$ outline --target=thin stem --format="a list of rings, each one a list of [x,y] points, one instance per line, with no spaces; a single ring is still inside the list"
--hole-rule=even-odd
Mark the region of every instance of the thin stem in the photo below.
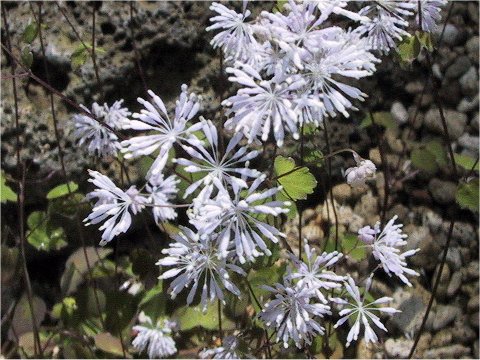
[[[92,11],[92,44],[91,55],[95,74],[99,91],[103,96],[103,88],[99,74],[99,71],[96,60],[96,55],[95,51],[96,43],[96,7],[94,3],[92,6],[93,10]]]
[[[447,239],[444,250],[443,254],[434,284],[427,308],[424,316],[419,330],[417,334],[413,345],[409,353],[408,358],[412,358],[424,329],[435,298],[435,294],[436,294],[443,270],[444,265],[446,261],[446,258],[451,241],[453,229],[455,221],[453,219],[450,223]]]
[[[328,181],[327,186],[329,190],[330,200],[335,221],[335,251],[339,250],[338,249],[339,233],[339,229],[338,218],[335,206],[332,188],[331,184],[332,168],[331,158],[329,157],[327,160],[327,177]],[[327,151],[329,154],[331,151],[329,139],[328,124],[327,118],[324,121],[324,135]]]
[[[454,224],[456,220],[452,219],[450,225],[442,259],[440,263],[428,305],[419,330],[416,336],[415,341],[409,353],[409,358],[412,357],[418,344],[420,338],[423,332],[435,297],[446,260],[447,254],[450,246]],[[434,99],[439,111],[444,134],[445,141],[447,145],[453,174],[455,179],[455,182],[458,183],[459,178],[454,157],[453,149],[450,141],[448,129],[444,113],[442,104],[439,98],[437,89],[434,88],[433,95],[434,93]],[[427,52],[426,57],[429,70],[429,74],[432,80],[434,79],[432,67],[432,60],[430,54]]]
[[[59,158],[63,176],[67,185],[67,189],[70,196],[73,193],[69,183],[64,158],[64,154],[61,142],[61,137],[59,132],[58,121],[56,114],[56,109],[55,109],[53,93],[49,92],[50,106],[54,128],[54,132],[58,147]],[[103,321],[96,283],[93,279],[91,266],[87,255],[85,242],[83,236],[83,232],[77,212],[75,218],[80,239],[81,237],[82,246],[88,269],[89,276],[93,286],[94,296],[99,317],[103,327],[105,326]],[[38,24],[40,45],[44,61],[43,62],[46,79],[46,83],[50,85],[50,76],[48,67],[46,62],[45,49],[42,33],[42,3],[38,2]]]
[[[140,54],[136,46],[135,39],[133,20],[133,10],[135,1],[130,1],[130,25],[131,35],[132,45],[134,52],[135,60],[140,78],[142,82],[145,92],[148,92],[148,87],[145,78],[143,70],[140,59],[141,59]]]
[[[308,162],[303,164],[303,166],[298,166],[291,170],[287,172],[273,178],[272,179],[273,181],[278,180],[278,179],[291,174],[305,167],[318,165],[319,161],[314,161],[316,162]],[[330,158],[343,152],[350,152],[350,153],[358,155],[354,150],[347,148],[343,149],[341,149],[334,152],[321,157],[321,161],[323,161]]]
[[[376,135],[382,164],[384,173],[384,194],[383,203],[381,211],[381,227],[385,223],[385,219],[388,206],[389,195],[390,191],[389,180],[389,170],[387,158],[385,149],[384,144],[383,137],[381,136],[379,128],[375,122],[373,113],[369,110],[370,114]]]
[[[219,298],[217,303],[218,305],[217,309],[218,313],[218,324],[219,336],[223,343],[223,336],[222,319],[222,314],[221,301]]]
[[[41,348],[41,344],[39,334],[39,330],[37,326],[37,321],[33,303],[33,294],[27,265],[25,247],[25,231],[24,227],[25,215],[25,209],[24,205],[25,195],[25,167],[22,161],[20,151],[21,148],[20,141],[19,111],[18,106],[18,98],[15,74],[16,66],[15,62],[12,59],[11,64],[12,85],[13,89],[16,135],[16,143],[17,177],[22,180],[19,185],[19,191],[17,195],[17,202],[19,225],[20,250],[27,291],[27,298],[32,319],[32,324],[34,336],[34,355],[43,357],[43,352]],[[3,21],[5,25],[6,39],[6,43],[10,53],[12,49],[9,30],[9,25],[7,15],[7,10],[2,2],[1,6]]]
[[[259,309],[262,310],[263,310],[263,308],[255,294],[251,285],[247,278],[245,278],[246,283],[251,295]],[[270,338],[266,329],[264,329],[266,339],[267,351],[268,352],[267,354],[268,358],[272,358],[270,339]]]
[[[300,206],[299,202],[296,202],[297,211],[299,216],[298,233],[298,239],[299,257],[300,261],[302,258],[302,230],[303,226],[302,222],[303,218],[303,210]],[[301,127],[301,131],[300,138],[301,136],[300,149],[300,166],[304,167],[303,166],[304,162],[304,123],[302,123]]]
[[[57,7],[73,31],[76,37],[81,43],[84,48],[88,51],[92,59],[96,80],[100,90],[102,89],[101,85],[98,68],[97,66],[95,52],[95,5],[93,5],[93,19],[92,24],[93,22],[92,41],[92,47],[89,47],[82,39],[80,35],[72,22],[71,22],[62,6],[57,2],[56,3]]]
[[[124,140],[125,136],[117,131],[107,124],[99,120],[91,113],[82,108],[82,107],[64,95],[59,91],[43,80],[37,76],[29,69],[25,67],[19,59],[15,57],[11,51],[2,43],[0,45],[5,52],[9,55],[13,62],[14,62],[24,70],[28,73],[29,77],[35,81],[47,90],[51,92],[73,107],[82,114],[92,119],[100,124],[107,129],[115,134],[119,139]]]

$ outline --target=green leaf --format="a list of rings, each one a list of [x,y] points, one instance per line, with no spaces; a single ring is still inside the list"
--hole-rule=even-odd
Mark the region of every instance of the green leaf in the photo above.
[[[17,195],[10,187],[6,185],[6,180],[3,172],[4,171],[0,172],[0,193],[1,203],[4,203],[8,201],[12,201],[13,202],[17,201]]]
[[[479,213],[479,179],[475,179],[467,183],[460,183],[458,186],[456,196],[456,200],[460,207],[471,210],[472,212]]]
[[[34,41],[37,36],[38,32],[38,25],[35,23],[30,23],[25,29],[22,36],[22,39],[25,43],[30,44]]]
[[[360,247],[363,245],[360,241],[359,243],[357,236],[353,234],[345,234],[341,240],[342,249],[344,254],[348,253],[350,257],[358,261],[363,260],[366,256],[366,252],[364,247]]]
[[[21,60],[24,65],[29,69],[30,69],[33,63],[33,54],[27,45],[22,51],[21,56]]]
[[[312,175],[307,167],[302,167],[296,168],[294,160],[291,158],[286,158],[282,156],[276,156],[274,164],[275,172],[278,178],[277,180],[279,184],[283,186],[283,191],[294,200],[306,199],[308,194],[312,194],[317,184],[316,178]],[[287,173],[289,175],[282,175]]]
[[[218,329],[218,314],[217,303],[212,303],[204,314],[199,306],[193,307],[182,307],[177,310],[172,317],[179,319],[180,327],[182,331],[190,330],[196,327],[201,327],[208,330],[214,330]],[[225,330],[232,330],[235,328],[235,324],[225,316],[222,316],[222,328]]]
[[[139,308],[146,304],[155,299],[156,297],[163,296],[163,281],[159,281],[155,286],[146,292],[139,304]]]
[[[123,357],[123,353],[121,341],[116,337],[112,336],[110,333],[104,332],[106,333],[101,333],[94,336],[95,346],[99,349],[105,352],[121,357]]]
[[[48,220],[50,220],[46,212],[34,211],[29,216],[27,219],[27,224],[30,231],[27,235],[27,241],[38,250],[48,251],[53,250],[58,250],[66,246],[65,235],[63,228],[59,227],[53,227]]]
[[[448,165],[447,154],[444,147],[439,140],[432,140],[425,144],[425,149],[434,155],[436,163],[440,166],[444,166]]]
[[[304,162],[310,164],[314,164],[318,167],[322,167],[324,163],[324,157],[323,152],[317,149],[307,149],[305,152],[304,158]]]
[[[376,112],[372,114],[373,116],[373,122],[370,114],[369,114],[364,118],[360,124],[361,129],[362,128],[366,128],[372,126],[373,124],[374,123],[381,126],[385,128],[397,128],[398,126],[390,112]]]
[[[81,45],[72,53],[71,58],[71,65],[74,71],[75,70],[76,70],[83,66],[87,60],[89,56],[89,53],[88,48],[83,46],[84,45]]]
[[[72,181],[71,181],[67,184],[62,184],[57,186],[48,192],[47,196],[47,199],[53,199],[64,196],[68,195],[69,193],[73,193],[78,190],[78,184]]]
[[[422,48],[426,49],[428,52],[432,52],[434,49],[433,43],[432,42],[431,35],[429,32],[417,31],[416,30],[415,35],[419,42]]]
[[[477,160],[472,157],[468,156],[469,155],[454,154],[454,157],[455,163],[463,168],[468,171],[472,170],[472,169],[478,172],[479,170],[479,164]]]
[[[275,265],[269,267],[265,267],[257,270],[251,270],[248,275],[247,278],[257,299],[261,302],[266,299],[266,297],[271,293],[260,286],[264,285],[273,286],[275,283],[280,281],[285,272],[286,265],[285,264],[281,266]],[[252,303],[254,306],[256,311],[261,311],[256,306],[256,305],[252,297]]]
[[[438,170],[438,166],[435,155],[426,149],[418,148],[412,151],[410,158],[413,165],[417,168],[426,172],[430,174],[434,174]]]
[[[15,308],[11,322],[9,332],[9,338],[13,339],[14,338],[19,336],[24,333],[32,331],[33,327],[33,320],[30,306],[28,298],[26,294],[24,294],[19,301]],[[43,320],[46,314],[46,305],[44,301],[40,298],[34,295],[32,299],[33,310],[36,326],[37,324],[37,328]]]
[[[84,276],[88,270],[88,265],[93,268],[97,262],[109,255],[112,251],[112,249],[106,248],[102,248],[86,247],[85,249],[81,248],[77,250],[72,254],[68,258],[65,265],[65,270],[62,275],[60,284],[63,293],[70,294],[74,292],[82,282],[84,280]],[[88,264],[85,256],[85,254],[88,259]]]
[[[415,35],[407,37],[399,43],[396,51],[402,62],[409,63],[413,62],[417,58],[419,54],[421,49],[421,45],[419,40]]]

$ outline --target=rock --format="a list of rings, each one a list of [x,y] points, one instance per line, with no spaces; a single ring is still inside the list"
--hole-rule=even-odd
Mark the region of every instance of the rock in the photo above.
[[[455,222],[452,233],[452,238],[462,245],[467,247],[474,243],[478,241],[478,236],[473,225],[465,222]],[[448,226],[445,230],[447,232],[448,230]]]
[[[479,275],[479,264],[477,259],[476,261],[472,261],[468,264],[466,268],[461,270],[465,270],[464,272],[466,280],[469,280],[478,279]]]
[[[480,42],[479,36],[473,36],[467,41],[466,45],[466,49],[469,57],[472,61],[478,65],[479,61],[479,40]]]
[[[471,298],[478,294],[479,290],[479,286],[478,282],[473,282],[475,283],[466,283],[462,284],[461,288],[461,292],[465,294],[468,298]]]
[[[456,79],[458,78],[467,72],[471,66],[471,62],[468,56],[459,56],[453,64],[448,67],[445,73],[445,78],[450,79]]]
[[[470,324],[475,328],[478,330],[479,326],[479,313],[478,311],[476,312],[470,316]]]
[[[454,140],[458,139],[463,133],[467,122],[467,117],[465,114],[452,110],[446,109],[444,113],[450,138]],[[432,108],[426,113],[424,121],[424,125],[431,131],[443,135],[443,128],[439,110],[435,108]]]
[[[369,150],[369,158],[377,167],[381,165],[382,162],[380,152],[378,148],[377,146],[377,148],[373,148]]]
[[[458,248],[454,247],[450,247],[447,253],[446,261],[454,271],[458,270],[461,268],[462,264],[462,260],[460,252]],[[443,255],[444,254],[440,254],[439,253],[438,257],[439,261]]]
[[[460,86],[463,94],[467,96],[473,96],[477,94],[479,89],[478,84],[478,72],[476,68],[477,67],[472,66],[469,70],[462,75],[459,80]]]
[[[433,270],[437,263],[437,259],[431,255],[441,251],[441,246],[435,241],[433,236],[429,233],[422,233],[420,232],[413,234],[413,239],[416,240],[420,237],[420,240],[417,247],[421,249],[413,256],[409,258],[409,261],[416,266],[424,268],[427,270]],[[408,238],[407,242],[407,246],[410,247],[409,240]]]
[[[456,81],[445,79],[442,83],[441,87],[438,91],[438,95],[443,105],[444,109],[450,107],[456,107],[460,101],[462,97],[462,93],[461,89],[460,84]]]
[[[373,196],[371,192],[369,192],[362,196],[359,202],[355,205],[354,212],[356,214],[360,214],[365,219],[365,223],[373,226],[379,218],[378,212],[378,205],[376,197]]]
[[[479,341],[478,339],[474,342],[473,349],[473,357],[474,359],[478,359],[480,358],[479,353]]]
[[[448,264],[445,264],[441,275],[440,278],[440,282],[437,290],[437,294],[438,298],[445,298],[445,297],[447,293],[447,288],[450,280],[450,276],[451,272],[449,267]],[[434,274],[433,279],[436,279],[439,267],[437,266],[436,270]]]
[[[456,26],[455,26],[451,24],[447,24],[445,27],[443,38],[443,42],[448,45],[451,46],[458,44],[459,37],[459,31]],[[442,30],[442,29],[443,28],[439,27],[436,32],[436,33],[439,37]]]
[[[456,183],[448,181],[444,181],[436,178],[433,178],[429,183],[428,187],[430,192],[432,196],[435,201],[441,204],[449,204],[455,202],[456,187],[457,189]]]
[[[441,347],[452,343],[453,337],[453,333],[451,328],[441,329],[438,333],[437,332],[434,336],[431,343],[431,347]]]
[[[396,101],[392,103],[391,110],[390,109],[391,114],[396,122],[401,125],[402,124],[406,123],[408,121],[409,117],[408,113],[405,107],[401,102],[397,101]]]
[[[451,297],[455,295],[462,285],[463,275],[461,271],[456,271],[452,276],[448,285],[447,290],[447,296]]]
[[[302,224],[306,224],[307,223],[311,220],[314,219],[317,214],[315,210],[310,208],[309,209],[305,209],[302,214]]]
[[[422,81],[414,81],[406,84],[405,89],[405,90],[407,93],[415,95],[415,94],[419,94],[422,92],[424,85]]]
[[[320,242],[324,237],[324,233],[321,227],[312,223],[310,223],[310,224],[302,228],[302,236],[307,239],[312,243],[320,243]]]
[[[478,312],[479,310],[479,296],[477,293],[477,295],[473,297],[468,301],[467,305],[467,309],[471,312]]]
[[[428,226],[429,228],[432,233],[436,233],[441,229],[442,223],[442,217],[437,213],[427,208],[426,208],[425,212],[422,213],[422,224]]]
[[[480,125],[479,127],[480,123],[479,112],[477,111],[472,119],[470,123],[473,129],[477,132],[479,131]]]
[[[352,195],[352,187],[346,183],[342,183],[342,184],[335,185],[332,190],[334,199],[340,203],[343,203],[347,201]]]
[[[369,344],[366,343],[364,338],[361,338],[358,342],[356,354],[356,357],[360,359],[372,359],[376,358],[375,355],[375,348]]]
[[[397,339],[390,338],[385,341],[384,346],[385,351],[389,358],[399,358],[403,359],[407,358],[412,347],[414,342],[415,341],[403,338]]]
[[[437,331],[444,328],[454,320],[462,312],[460,308],[452,305],[438,305],[435,312],[435,316],[433,320],[432,327],[433,331]]]
[[[479,103],[479,96],[477,93],[477,95],[472,98],[473,99],[467,98],[463,98],[460,102],[457,107],[457,111],[465,113],[467,113],[473,110],[478,109]],[[477,125],[476,131],[478,131],[478,127]]]
[[[424,358],[433,358],[437,359],[440,358],[444,358],[457,359],[461,357],[470,355],[470,348],[464,346],[462,345],[457,344],[434,349],[428,350],[424,353]]]
[[[399,288],[393,295],[392,307],[402,311],[394,316],[387,322],[400,331],[402,333],[409,333],[418,331],[420,327],[426,308],[429,299],[430,293],[417,284],[416,284],[414,288],[404,289],[406,288]],[[429,322],[433,315],[432,311],[429,316]]]
[[[401,154],[404,150],[404,146],[400,138],[399,137],[398,130],[396,131],[391,130],[393,129],[387,129],[385,132],[385,138],[387,143],[390,150],[396,154]],[[387,154],[387,156],[389,155],[391,154]]]
[[[463,147],[473,152],[478,153],[479,147],[479,137],[477,136],[473,136],[466,133],[465,132],[458,140],[458,144]]]
[[[463,344],[468,344],[473,339],[477,338],[476,332],[472,328],[468,326],[468,319],[465,313],[461,315],[454,320],[453,333],[454,341]]]

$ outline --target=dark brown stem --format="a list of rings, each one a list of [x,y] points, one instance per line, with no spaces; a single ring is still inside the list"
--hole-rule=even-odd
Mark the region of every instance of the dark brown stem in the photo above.
[[[449,228],[447,239],[440,264],[429,301],[419,330],[417,334],[413,345],[409,353],[408,358],[412,358],[424,329],[435,298],[438,287],[446,260],[447,253],[451,242],[453,229],[455,221],[453,219],[450,223]]]
[[[20,250],[23,270],[26,286],[27,298],[32,319],[32,324],[34,336],[34,355],[37,356],[43,357],[43,352],[41,348],[41,344],[40,339],[36,316],[34,309],[33,298],[33,293],[31,285],[30,278],[27,266],[25,246],[25,231],[24,227],[25,215],[25,208],[24,204],[25,198],[25,180],[26,176],[25,171],[25,167],[22,161],[20,152],[21,148],[20,137],[18,98],[15,74],[16,66],[15,62],[11,59],[11,68],[12,82],[14,101],[15,123],[16,129],[16,142],[17,178],[21,180],[19,186],[19,191],[17,195],[17,202],[19,227]],[[12,52],[12,49],[9,30],[9,25],[7,15],[7,10],[2,2],[1,6],[3,22],[5,26],[6,44],[10,53]]]
[[[60,163],[63,177],[64,177],[69,195],[71,195],[72,191],[70,186],[65,164],[64,153],[61,143],[61,138],[58,125],[58,120],[56,116],[56,109],[55,109],[53,93],[51,91],[49,94],[51,112],[53,121],[55,137],[57,142]],[[79,235],[81,239],[84,254],[87,265],[88,271],[93,287],[95,300],[99,317],[104,328],[104,324],[99,300],[97,287],[92,275],[92,271],[89,260],[87,255],[85,242],[81,225],[77,212],[75,218]],[[44,59],[43,63],[46,79],[46,83],[50,85],[50,76],[48,67],[46,62],[45,49],[42,32],[42,3],[38,2],[38,21],[39,37],[43,59]]]
[[[9,56],[16,65],[20,66],[24,71],[28,72],[29,77],[35,81],[44,88],[50,92],[51,92],[73,107],[82,114],[94,120],[110,131],[114,133],[119,139],[124,140],[125,136],[114,129],[107,124],[103,122],[98,120],[94,115],[84,109],[79,105],[64,95],[59,91],[43,80],[37,76],[29,69],[25,67],[19,59],[14,56],[12,52],[4,44],[0,44],[2,48]]]
[[[145,78],[142,66],[141,65],[141,59],[140,54],[136,46],[135,37],[134,31],[133,16],[134,1],[130,1],[130,28],[131,32],[132,46],[134,51],[135,61],[137,66],[138,72],[142,82],[145,92],[147,93],[149,88],[148,87]]]
[[[75,36],[89,53],[92,59],[96,80],[100,90],[102,89],[100,80],[99,73],[96,61],[95,50],[95,5],[93,5],[93,20],[92,43],[92,47],[89,47],[82,39],[80,35],[76,29],[74,25],[68,17],[65,11],[60,4],[56,2],[57,7],[71,28],[75,35]]]
[[[96,43],[96,9],[95,4],[93,4],[92,15],[92,44],[91,55],[95,74],[99,91],[103,96],[103,88],[99,74],[99,71],[96,60],[96,55],[95,51]]]
[[[455,220],[453,218],[451,221],[443,254],[442,259],[438,268],[438,272],[434,284],[428,305],[419,330],[409,354],[409,358],[412,357],[418,344],[420,338],[424,330],[426,322],[432,307],[436,294],[447,255],[450,245],[452,236],[453,228],[455,224]],[[433,93],[435,102],[438,108],[444,133],[444,136],[447,146],[455,182],[458,183],[459,179],[454,157],[453,149],[450,140],[446,119],[444,114],[443,107],[438,95],[438,89],[434,85]],[[432,67],[432,60],[429,52],[426,57],[429,70],[429,74],[432,80],[434,79]]]
[[[260,310],[260,312],[263,308],[255,294],[251,285],[247,278],[245,278],[246,283],[250,293],[253,299]],[[267,355],[271,360],[272,356],[271,349],[270,338],[266,329],[264,329],[266,339],[267,351]]]
[[[381,227],[385,223],[386,211],[387,213],[390,189],[389,182],[390,184],[389,168],[383,137],[380,133],[380,128],[375,122],[373,114],[370,109],[370,115],[376,136],[381,160],[384,174],[384,191],[383,204],[381,210]]]
[[[332,165],[331,158],[327,158],[327,173],[328,177],[327,187],[329,190],[330,199],[334,216],[335,222],[335,251],[338,251],[339,232],[338,216],[335,207],[331,181],[332,171]],[[330,154],[331,150],[329,139],[328,124],[328,120],[324,118],[324,135],[327,151]]]

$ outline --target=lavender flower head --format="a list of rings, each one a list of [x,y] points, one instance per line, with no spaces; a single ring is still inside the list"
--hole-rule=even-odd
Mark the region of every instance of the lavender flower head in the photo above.
[[[166,164],[169,151],[177,141],[185,140],[189,133],[200,129],[198,124],[193,125],[189,128],[186,127],[188,123],[198,112],[200,105],[196,95],[188,92],[188,87],[184,84],[179,98],[176,103],[175,112],[173,119],[171,119],[163,102],[153,91],[149,90],[148,93],[152,99],[152,103],[138,97],[138,102],[146,108],[139,113],[134,113],[133,117],[137,119],[126,122],[123,126],[124,129],[131,129],[139,131],[151,131],[148,135],[137,136],[122,142],[123,147],[122,152],[126,153],[125,158],[132,158],[151,154],[158,149],[159,153],[147,174],[147,178],[158,175],[162,171]]]
[[[172,267],[171,269],[163,273],[159,278],[164,279],[174,278],[170,285],[169,291],[171,294],[172,300],[183,289],[191,286],[187,299],[187,305],[191,304],[197,291],[199,284],[201,288],[201,304],[203,311],[206,311],[208,304],[216,299],[224,301],[224,295],[221,285],[226,289],[235,295],[240,296],[240,291],[237,287],[230,279],[228,271],[232,271],[244,276],[247,274],[239,267],[230,262],[230,258],[223,258],[219,257],[216,248],[210,238],[202,238],[190,229],[185,227],[180,227],[181,232],[172,236],[175,242],[171,243],[169,248],[162,250],[162,253],[168,256],[155,263],[158,265]]]
[[[329,253],[324,252],[319,255],[315,254],[315,248],[310,248],[310,247],[306,239],[304,241],[304,250],[306,258],[306,262],[300,260],[292,254],[289,254],[294,266],[294,270],[287,277],[292,280],[297,280],[297,287],[301,288],[306,287],[314,291],[323,304],[329,303],[321,290],[327,291],[341,287],[341,283],[345,277],[336,275],[333,271],[327,269],[333,265],[344,255],[336,251]]]
[[[373,229],[370,227],[365,227],[359,230],[359,239],[364,242],[370,243],[375,258],[380,264],[387,274],[391,276],[393,274],[399,277],[402,282],[411,287],[412,285],[404,274],[418,276],[417,272],[407,267],[406,258],[417,253],[420,249],[409,250],[402,253],[400,248],[408,243],[404,240],[408,236],[402,233],[402,224],[395,225],[394,222],[399,217],[395,215],[385,226],[381,231],[380,228],[380,222],[377,222]]]
[[[378,337],[372,328],[369,322],[373,322],[378,327],[387,333],[387,330],[381,322],[379,317],[372,312],[375,311],[391,314],[399,312],[398,310],[390,307],[376,307],[375,305],[383,304],[391,301],[393,299],[388,297],[383,297],[366,304],[364,296],[366,294],[361,295],[359,289],[351,277],[348,277],[345,287],[352,301],[350,302],[342,298],[332,298],[331,301],[345,307],[339,314],[341,317],[334,326],[334,329],[342,325],[350,318],[354,319],[354,323],[348,332],[346,347],[350,346],[351,342],[358,340],[360,332],[361,324],[364,328],[364,337],[367,344],[370,342],[375,343],[378,341]],[[367,283],[365,292],[368,292],[371,282],[371,278]]]
[[[107,104],[101,105],[93,102],[91,111],[81,104],[81,106],[85,111],[93,115],[98,120],[95,120],[84,114],[75,114],[72,119],[75,125],[74,135],[80,146],[86,146],[87,151],[92,155],[105,157],[111,155],[116,156],[121,147],[118,137],[112,130],[121,129],[123,124],[128,121],[128,118],[131,114],[127,108],[122,108],[123,99],[115,102],[110,108]]]
[[[276,283],[274,287],[268,286],[262,286],[262,288],[269,291],[276,297],[264,305],[264,307],[259,316],[266,326],[275,329],[277,334],[277,341],[282,340],[285,348],[288,348],[288,342],[291,338],[297,347],[301,348],[306,344],[310,344],[314,336],[324,334],[324,328],[318,321],[326,315],[331,315],[330,308],[327,304],[315,303],[316,297],[315,291],[306,287],[293,286],[288,279],[284,278],[285,284]]]
[[[177,352],[175,342],[171,336],[172,330],[175,326],[175,323],[165,319],[161,320],[158,320],[155,325],[150,317],[141,312],[139,316],[139,320],[142,325],[137,325],[133,327],[133,330],[137,332],[136,336],[132,343],[133,346],[136,350],[141,352],[147,350],[150,359],[163,358],[169,357]]]
[[[108,218],[98,230],[104,230],[100,244],[104,245],[118,235],[127,231],[131,225],[132,219],[130,212],[136,214],[142,210],[148,201],[148,199],[141,195],[135,186],[131,186],[126,192],[119,188],[106,176],[101,174],[96,171],[89,170],[89,173],[92,178],[88,181],[96,185],[97,189],[87,195],[88,199],[98,198],[97,202],[93,208],[91,213],[84,221],[87,225],[99,223]]]
[[[345,175],[348,183],[353,187],[357,187],[365,185],[366,180],[373,179],[375,176],[376,171],[376,167],[372,161],[361,158],[358,154],[354,153],[354,159],[357,165],[358,166],[349,168],[345,171]]]

